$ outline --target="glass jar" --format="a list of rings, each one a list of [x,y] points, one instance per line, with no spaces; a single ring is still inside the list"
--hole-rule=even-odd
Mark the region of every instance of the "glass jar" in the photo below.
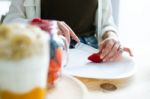
[[[51,25],[51,28],[49,32],[50,38],[49,45],[50,43],[50,61],[49,66],[48,81],[48,87],[50,88],[56,85],[55,84],[55,83],[57,80],[61,75],[61,70],[63,66],[67,65],[68,59],[68,51],[69,47],[67,46],[69,46],[67,40],[62,36],[58,34],[59,30],[57,23],[57,21],[49,21]]]
[[[15,24],[11,24],[9,25],[0,25],[0,99],[45,99],[47,88],[47,78],[49,62],[49,41],[50,39],[48,34],[37,27],[29,25]]]

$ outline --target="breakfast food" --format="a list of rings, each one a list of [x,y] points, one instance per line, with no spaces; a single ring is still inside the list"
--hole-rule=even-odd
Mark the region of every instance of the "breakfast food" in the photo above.
[[[5,25],[0,25],[0,99],[45,99],[47,80],[48,69],[49,61],[49,36],[47,33],[43,31],[39,28],[31,25],[13,24],[3,24]]]
[[[60,77],[60,73],[62,64],[62,59],[63,49],[67,49],[68,48],[64,47],[66,41],[59,36],[58,33],[58,28],[57,21],[51,20],[52,21],[42,19],[40,18],[35,18],[31,20],[30,24],[38,27],[49,34],[50,36],[49,44],[50,46],[50,58],[49,65],[48,80],[48,88],[50,88],[54,87],[56,80]]]
[[[101,52],[97,52],[99,53],[94,53],[88,57],[88,61],[89,60],[95,63],[99,63],[103,61],[101,57],[100,56]]]
[[[47,21],[49,20],[44,20],[40,18],[36,18],[32,19],[32,20],[30,24],[35,25],[39,27],[43,30],[49,33],[52,29],[52,25],[51,22]]]
[[[50,59],[49,67],[48,80],[48,84],[50,88],[52,86],[55,85],[55,81],[59,78],[62,64],[62,49],[56,42],[52,37],[51,39],[51,43],[50,41],[51,49],[50,54],[51,52]]]

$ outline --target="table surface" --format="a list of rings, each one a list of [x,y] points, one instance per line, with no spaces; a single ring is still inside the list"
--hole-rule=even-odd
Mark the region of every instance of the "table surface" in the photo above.
[[[94,79],[78,78],[81,81],[87,86],[88,90],[88,92],[87,99],[128,99],[126,98],[131,99],[150,99],[150,76],[149,78],[150,73],[150,69],[149,54],[150,48],[143,46],[145,47],[134,47],[134,54],[135,62],[137,69],[136,73],[131,77],[122,79],[114,80],[105,80],[101,79],[101,80]],[[109,83],[114,84],[117,88],[117,90],[112,91],[108,91],[101,88],[100,87],[101,83],[102,85],[104,83]]]

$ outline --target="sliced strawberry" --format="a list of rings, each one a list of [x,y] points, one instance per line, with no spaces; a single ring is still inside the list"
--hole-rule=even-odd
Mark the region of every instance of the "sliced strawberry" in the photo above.
[[[103,61],[100,57],[99,51],[98,53],[94,53],[88,57],[88,60],[93,61],[91,62],[99,63]]]

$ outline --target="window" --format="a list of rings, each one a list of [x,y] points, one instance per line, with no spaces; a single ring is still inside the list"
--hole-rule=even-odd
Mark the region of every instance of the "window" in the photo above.
[[[0,11],[0,21],[3,14],[4,15],[9,11],[10,1],[8,0],[0,0],[0,8],[1,6]]]

